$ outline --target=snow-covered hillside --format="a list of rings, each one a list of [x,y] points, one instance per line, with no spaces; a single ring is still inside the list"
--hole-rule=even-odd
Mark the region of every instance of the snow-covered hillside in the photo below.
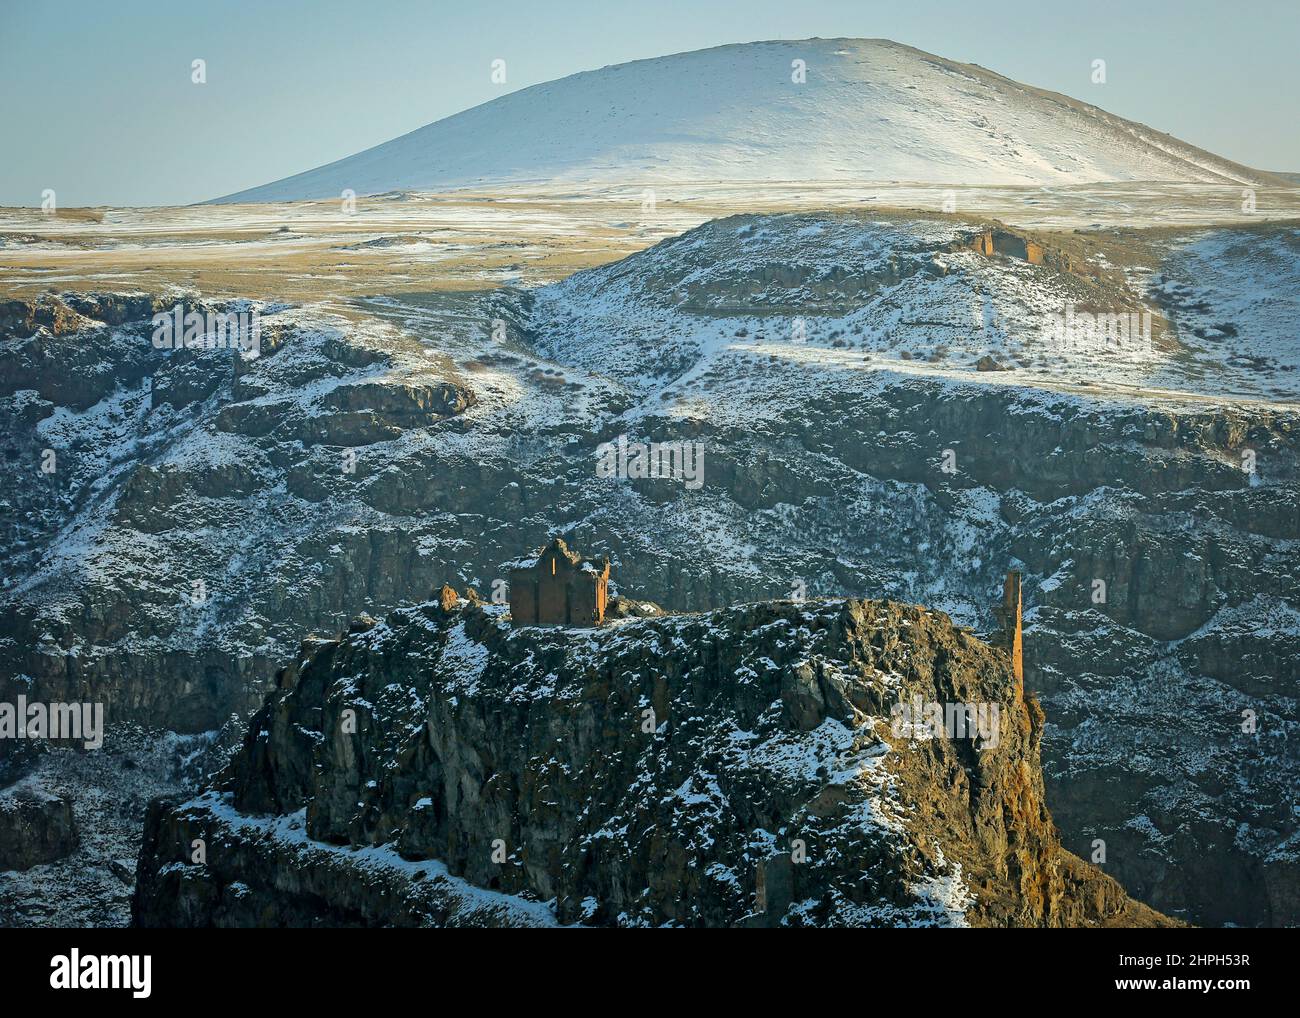
[[[1103,393],[1194,394],[1298,402],[1300,303],[1293,297],[1300,229],[1197,231],[1169,241],[1164,252],[1142,250],[1157,266],[1119,270],[1100,249],[1084,247],[1073,272],[1058,267],[1068,253],[1048,249],[1049,266],[1006,255],[986,257],[972,249],[975,228],[945,218],[809,214],[719,219],[612,264],[582,272],[536,292],[529,325],[539,352],[559,362],[618,382],[656,415],[673,406],[682,417],[739,424],[765,418],[781,407],[806,407],[811,390],[846,388],[846,378],[882,371],[1049,389],[1084,386]],[[1106,331],[1106,311],[1113,313],[1124,333]]]
[[[909,181],[936,184],[1066,184],[1134,180],[1263,182],[1269,177],[1077,100],[1017,83],[976,66],[956,63],[886,40],[811,39],[731,45],[611,66],[523,89],[331,164],[217,200],[257,202],[336,198],[347,188],[359,195],[537,181],[646,183],[692,180],[739,181],[805,180]]]
[[[1087,855],[1105,839],[1112,873],[1138,897],[1201,923],[1296,925],[1297,664],[1300,660],[1300,438],[1296,226],[1039,233],[920,213],[810,212],[725,218],[544,288],[396,294],[289,306],[260,302],[262,355],[246,362],[222,350],[157,350],[150,341],[152,313],[180,296],[70,293],[0,306],[0,421],[15,468],[0,499],[0,700],[74,702],[92,691],[111,719],[206,731],[255,706],[306,634],[335,634],[451,584],[501,597],[511,563],[555,535],[612,561],[617,592],[685,611],[796,596],[881,598],[926,606],[985,632],[1007,567],[1023,569],[1026,595],[1026,686],[1042,696],[1048,797],[1069,850]],[[700,480],[601,475],[601,446],[619,442],[700,442]],[[1152,337],[1056,336],[1052,315],[1152,314]],[[0,892],[0,913],[27,921],[61,872],[43,869],[17,892]],[[41,780],[60,795],[83,772],[68,769]],[[82,794],[73,810],[85,832],[99,823]],[[126,859],[136,849],[94,847],[103,858]],[[1241,732],[1242,710],[1255,713],[1258,734]],[[39,469],[47,449],[57,454],[56,472]]]

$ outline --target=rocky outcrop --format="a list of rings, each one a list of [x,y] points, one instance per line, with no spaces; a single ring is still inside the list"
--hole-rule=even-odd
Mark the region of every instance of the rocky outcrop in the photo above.
[[[73,802],[65,795],[51,795],[22,783],[14,787],[0,791],[0,871],[24,870],[65,857],[76,850],[80,837],[78,827],[73,814]]]
[[[41,846],[41,861],[27,869],[0,874],[0,929],[36,926],[64,928],[119,928],[128,925],[141,832],[148,803],[157,797],[193,794],[203,777],[224,765],[242,734],[242,727],[233,721],[216,740],[211,735],[185,736],[128,725],[109,726],[98,749],[86,750],[81,746],[53,746],[30,739],[5,741],[44,747],[29,759],[17,789],[40,807],[26,813],[32,823],[22,832],[22,852]],[[0,827],[7,831],[5,813],[0,807]],[[0,802],[7,802],[9,793],[0,792]]]
[[[55,336],[74,331],[87,324],[75,309],[62,300],[52,294],[38,299],[0,301],[0,334],[22,338],[30,337],[42,329]]]
[[[7,304],[0,320],[0,422],[9,438],[4,458],[15,465],[0,524],[5,609],[0,627],[0,700],[22,693],[43,701],[103,700],[111,722],[134,720],[191,732],[217,727],[231,714],[257,708],[274,669],[277,641],[295,642],[334,593],[303,599],[288,582],[275,597],[284,632],[267,633],[261,595],[248,596],[248,572],[217,566],[240,545],[256,556],[257,529],[287,525],[308,543],[287,557],[314,572],[320,554],[341,537],[331,524],[318,536],[283,515],[275,491],[309,450],[326,444],[355,449],[442,424],[474,404],[474,392],[455,377],[433,378],[423,349],[408,341],[366,344],[315,319],[304,325],[282,306],[206,303],[189,296],[66,294]],[[260,355],[249,358],[232,349],[157,349],[150,340],[151,315],[179,302],[189,311],[253,310],[262,314]],[[413,540],[395,530],[385,537],[362,537],[375,560],[371,567],[346,554],[345,575],[360,567],[373,574],[375,603],[389,604],[422,585],[392,560],[418,562]],[[356,468],[334,453],[326,481],[349,478]],[[255,568],[263,578],[293,569],[284,561]],[[318,478],[302,484],[323,500],[334,495]],[[325,549],[307,547],[329,534]]]
[[[1165,925],[1171,921],[1130,900],[1112,879],[1063,852],[1044,801],[1038,754],[1044,718],[1035,702],[1019,696],[1008,658],[924,608],[882,602],[848,601],[758,604],[704,614],[627,620],[594,630],[511,626],[499,608],[449,598],[358,623],[344,638],[305,644],[250,727],[244,745],[214,789],[185,804],[157,803],[149,814],[134,907],[140,925],[438,925],[530,922],[624,926]],[[980,731],[936,734],[900,721],[897,704],[969,704],[997,714]]]

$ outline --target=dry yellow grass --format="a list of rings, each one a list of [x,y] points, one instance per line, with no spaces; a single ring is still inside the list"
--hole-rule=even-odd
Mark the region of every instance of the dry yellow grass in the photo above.
[[[1259,190],[1254,214],[1243,212],[1238,188],[1203,185],[1100,185],[1089,188],[940,188],[911,185],[846,186],[780,182],[739,187],[704,183],[659,185],[652,208],[643,204],[646,186],[591,192],[517,188],[491,192],[383,196],[359,199],[354,213],[346,215],[338,201],[142,209],[63,209],[51,216],[34,209],[0,209],[0,296],[28,296],[48,290],[87,289],[160,291],[178,285],[212,295],[302,301],[420,291],[483,289],[510,283],[530,285],[562,278],[577,270],[615,260],[711,219],[732,214],[827,209],[932,214],[954,200],[961,219],[992,219],[1072,238],[1069,243],[1138,251],[1144,246],[1133,227],[1239,224],[1300,217],[1300,189]]]

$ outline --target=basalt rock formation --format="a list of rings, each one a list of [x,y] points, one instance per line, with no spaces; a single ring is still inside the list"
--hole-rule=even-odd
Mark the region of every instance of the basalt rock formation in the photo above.
[[[332,546],[279,550],[255,567],[251,565],[265,527],[302,535],[333,480],[355,476],[358,447],[390,441],[463,413],[476,397],[452,372],[441,378],[416,344],[346,343],[338,330],[295,320],[285,306],[236,301],[213,304],[179,292],[168,295],[63,294],[0,304],[0,420],[13,482],[0,498],[0,549],[4,550],[0,669],[0,701],[23,693],[35,701],[106,701],[110,721],[139,721],[189,733],[219,727],[232,713],[252,712],[260,703],[282,645],[296,643],[322,604],[279,589],[272,608],[246,588],[250,579],[288,576],[296,564],[313,572]],[[209,347],[163,349],[154,343],[152,316],[178,307],[201,314],[256,313],[262,316],[256,351]],[[361,540],[375,557],[375,601],[387,603],[394,587],[410,590],[402,570],[383,560],[410,555],[411,548],[395,535],[393,544]],[[328,474],[313,478],[300,457],[330,445]],[[279,635],[266,630],[266,608],[285,622]]]
[[[1101,232],[1021,236],[1045,247],[1041,265],[1008,251],[972,249],[984,229],[940,216],[734,216],[537,291],[415,294],[337,306],[263,306],[261,357],[247,361],[226,351],[153,349],[147,316],[175,298],[67,294],[5,311],[0,334],[0,417],[11,484],[0,495],[0,699],[103,700],[107,715],[193,733],[255,710],[305,633],[336,633],[362,610],[381,615],[422,600],[444,580],[502,602],[510,561],[557,536],[613,562],[610,618],[643,614],[614,584],[675,611],[698,611],[792,595],[924,602],[983,632],[994,628],[989,604],[1008,567],[1024,572],[1026,688],[1042,697],[1047,797],[1068,849],[1089,858],[1104,841],[1107,867],[1136,899],[1200,925],[1293,925],[1300,920],[1296,666],[1300,656],[1300,415],[1297,410],[1300,231],[1282,226],[1131,236],[1147,275],[1132,275]],[[1150,293],[1168,321],[1140,356],[1110,349],[1071,350],[1041,339],[1042,318],[1068,308],[1133,309]],[[703,483],[596,476],[597,449],[619,439],[703,442]]]
[[[1019,694],[1009,660],[936,612],[897,603],[852,600],[763,603],[699,614],[630,619],[595,629],[512,627],[502,608],[462,600],[447,608],[435,601],[356,623],[343,638],[306,643],[250,726],[243,746],[214,786],[189,802],[152,804],[139,865],[133,920],[140,925],[364,925],[1041,926],[1166,925],[1172,921],[1127,897],[1115,881],[1062,849],[1044,800],[1039,754],[1044,719],[1036,702]],[[998,711],[983,738],[898,725],[897,704],[979,704]]]
[[[74,817],[72,801],[67,796],[52,795],[20,783],[12,788],[0,791],[0,872],[8,870],[23,870],[64,857],[76,849],[79,839],[79,831]]]

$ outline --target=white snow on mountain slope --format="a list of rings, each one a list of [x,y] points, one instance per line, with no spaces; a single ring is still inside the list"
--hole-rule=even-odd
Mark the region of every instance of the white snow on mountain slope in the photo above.
[[[793,433],[812,415],[858,405],[887,390],[923,385],[958,403],[989,387],[1014,389],[1023,415],[1056,416],[1062,406],[1160,402],[1167,409],[1240,397],[1300,403],[1297,338],[1295,230],[1199,231],[1174,239],[1129,296],[1156,294],[1176,330],[1176,344],[1118,346],[1092,336],[1064,345],[1043,336],[1043,321],[1069,307],[1096,306],[1097,290],[1075,275],[1003,255],[987,258],[968,248],[973,226],[940,217],[808,213],[720,219],[643,252],[528,293],[501,296],[426,294],[307,306],[266,314],[263,329],[292,337],[242,382],[225,419],[218,401],[185,423],[167,403],[152,406],[147,387],[116,391],[85,411],[56,410],[41,426],[41,442],[79,449],[103,480],[89,482],[85,507],[50,544],[39,568],[10,589],[68,625],[84,610],[80,584],[102,584],[170,618],[180,610],[191,624],[130,637],[136,651],[184,649],[201,631],[247,654],[275,651],[257,611],[257,585],[282,572],[306,588],[329,583],[337,552],[316,561],[313,549],[364,541],[389,529],[432,559],[478,542],[478,518],[464,531],[441,511],[391,518],[406,501],[388,490],[394,479],[440,471],[447,464],[508,464],[508,470],[561,485],[566,453],[623,432],[635,439],[696,425],[751,435]],[[277,421],[288,442],[302,420],[330,420],[324,397],[352,385],[403,386],[447,378],[463,379],[477,395],[451,426],[412,427],[367,449],[355,480],[325,500],[303,479],[322,462],[337,476],[337,451],[305,452],[291,483],[260,435],[231,432],[242,421]],[[727,576],[758,583],[770,568],[770,548],[782,547],[798,526],[778,508],[760,517],[728,497],[655,502],[630,487],[601,490],[599,514],[624,534],[688,534],[725,560]],[[233,532],[202,525],[154,533],[123,506],[124,478],[137,458],[177,513],[241,521]],[[960,524],[924,534],[927,554],[981,568],[972,534],[987,532],[997,518],[984,503],[962,506]],[[860,478],[841,482],[840,496],[857,505],[890,504],[901,519],[917,517],[921,491]],[[946,589],[900,573],[900,592],[958,615],[965,609]],[[186,600],[198,569],[222,592],[198,610]],[[60,657],[114,652],[78,638],[48,648]],[[581,506],[554,510],[559,524],[589,520]],[[350,354],[337,362],[323,352],[346,339]],[[836,467],[799,453],[810,472]],[[498,318],[511,323],[503,340],[493,334]],[[465,573],[479,587],[495,575]],[[984,357],[1001,370],[980,370]]]
[[[1153,297],[1178,325],[1182,341],[1199,367],[1212,377],[1221,363],[1270,383],[1273,395],[1293,399],[1300,365],[1300,229],[1281,229],[1266,232],[1218,230],[1197,234],[1177,245],[1148,284]]]
[[[1125,354],[1115,373],[1126,374],[1153,356],[1150,351],[1065,350],[1036,342],[1046,316],[1068,305],[1067,277],[1011,259],[990,260],[963,248],[961,227],[947,221],[792,215],[719,220],[617,263],[578,274],[536,292],[531,323],[538,349],[547,357],[620,381],[646,413],[673,409],[686,416],[734,423],[806,406],[810,388],[862,387],[867,372],[972,373],[979,358],[989,356],[1021,375],[1040,357],[1042,374],[1059,377],[1092,361],[1088,374]]]
[[[737,44],[616,65],[525,88],[322,167],[216,200],[225,203],[337,198],[346,188],[360,195],[399,190],[437,190],[490,183],[832,180],[901,181],[956,185],[999,184],[1057,185],[1132,180],[1261,182],[1268,177],[1077,100],[1026,86],[973,65],[955,63],[888,40],[813,39]],[[796,83],[797,60],[803,62],[807,79]]]
[[[1300,394],[1300,348],[1290,327],[1300,324],[1294,292],[1296,231],[1285,228],[1254,234],[1213,231],[1174,243],[1158,268],[1134,271],[1127,285],[1089,283],[1088,278],[1001,254],[988,259],[969,248],[974,229],[946,219],[832,214],[789,214],[717,220],[616,263],[588,270],[534,292],[529,325],[538,351],[555,361],[619,383],[643,412],[735,423],[806,409],[810,391],[861,387],[874,372],[1047,389],[1070,387],[1145,396],[1202,394],[1295,402]],[[1064,336],[1054,327],[1087,308],[1123,316],[1133,328],[1123,338],[1078,324]],[[1169,318],[1170,335],[1163,336],[1155,323],[1162,310]]]

